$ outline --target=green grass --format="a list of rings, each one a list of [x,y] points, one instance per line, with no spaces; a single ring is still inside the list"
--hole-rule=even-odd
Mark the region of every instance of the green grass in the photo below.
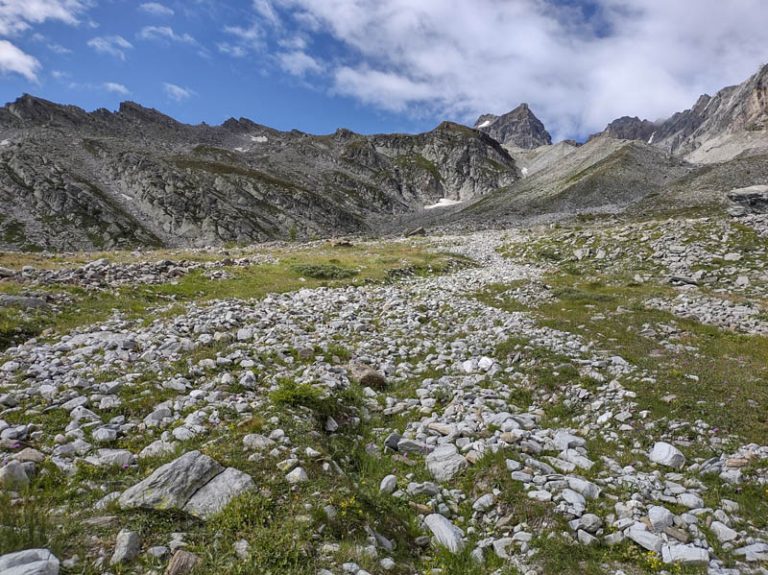
[[[319,280],[335,280],[351,278],[357,275],[359,270],[341,267],[335,264],[330,263],[328,264],[303,264],[293,266],[293,270],[300,274],[304,277]]]
[[[528,307],[507,294],[510,290],[526,285],[527,280],[520,280],[515,282],[490,284],[486,286],[475,294],[476,299],[482,303],[489,306],[498,308],[508,312],[528,311]]]
[[[54,333],[65,333],[77,327],[102,321],[118,312],[129,319],[156,319],[158,307],[179,313],[184,304],[222,299],[258,299],[270,294],[324,286],[335,287],[393,280],[404,271],[408,274],[441,273],[457,262],[463,263],[467,260],[450,254],[429,252],[423,244],[399,242],[395,243],[360,244],[349,248],[335,248],[329,244],[319,248],[271,250],[266,253],[279,258],[279,262],[245,267],[224,267],[231,277],[227,279],[209,279],[200,271],[193,271],[173,282],[157,285],[129,285],[113,289],[94,291],[66,285],[47,286],[41,290],[68,295],[72,301],[52,309],[24,311],[12,308],[0,308],[0,350],[50,330]],[[60,257],[47,261],[34,256],[5,254],[5,260],[15,267],[30,263],[58,267],[81,264],[84,257],[77,255],[67,258]],[[0,293],[18,293],[24,286],[7,281],[0,283]],[[173,259],[173,253],[158,252],[158,256]],[[117,253],[114,261],[131,260]]]
[[[636,387],[642,407],[650,409],[655,417],[694,421],[700,418],[728,434],[735,434],[748,441],[762,441],[768,431],[768,388],[764,383],[768,375],[768,366],[763,359],[768,356],[768,338],[761,336],[741,335],[701,324],[691,319],[680,319],[667,312],[645,308],[642,303],[649,298],[669,294],[670,287],[651,284],[635,284],[621,277],[607,276],[600,281],[593,278],[589,281],[562,273],[549,275],[547,281],[556,286],[557,300],[540,305],[536,313],[544,325],[578,334],[596,343],[598,349],[617,354],[655,376],[656,382]],[[658,336],[649,337],[642,334],[644,326],[657,326],[674,324],[680,331],[674,342],[682,345],[672,349],[659,345]],[[670,405],[659,400],[670,393],[678,397]],[[688,375],[698,376],[698,382],[691,381]],[[683,348],[690,345],[694,351]]]

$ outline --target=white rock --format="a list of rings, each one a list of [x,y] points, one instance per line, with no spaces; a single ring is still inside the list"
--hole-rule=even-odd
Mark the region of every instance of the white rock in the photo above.
[[[625,536],[647,550],[660,553],[664,540],[660,537],[640,527],[636,525],[626,531]]]
[[[586,480],[576,477],[568,477],[567,479],[569,488],[588,499],[597,499],[601,493],[601,489],[595,484]]]
[[[662,548],[662,558],[665,563],[698,564],[707,564],[709,561],[709,552],[705,549],[700,548],[692,545],[664,545]]]
[[[248,434],[243,439],[243,444],[245,448],[260,451],[272,448],[277,444],[274,441],[263,435],[259,434]]]
[[[495,504],[496,500],[495,496],[491,493],[480,496],[473,504],[473,510],[480,512],[484,512],[492,508]]]
[[[465,544],[463,531],[457,527],[442,515],[436,514],[430,514],[424,520],[425,524],[431,531],[437,543],[445,548],[452,553],[457,553],[463,550]]]
[[[250,475],[234,468],[227,468],[201,488],[193,495],[183,508],[186,512],[205,520],[219,512],[233,499],[249,491],[253,491],[256,487]]]
[[[0,556],[0,572],[3,575],[58,575],[60,567],[60,562],[48,549],[29,549]]]
[[[721,543],[730,542],[734,540],[738,537],[738,533],[723,523],[719,521],[713,521],[710,527],[713,532]]]
[[[132,561],[138,556],[141,545],[141,540],[138,533],[129,530],[123,529],[117,535],[114,552],[110,562],[111,566]]]
[[[0,487],[13,490],[25,488],[29,483],[29,479],[24,469],[24,466],[19,462],[11,459],[4,467],[0,468]]]
[[[452,444],[446,444],[440,446],[427,456],[425,460],[427,468],[436,480],[442,482],[447,481],[451,479],[460,472],[467,467],[468,463],[466,459],[458,453],[456,446]]]
[[[383,478],[380,484],[380,492],[387,494],[391,494],[396,490],[397,486],[397,477],[390,474]]]
[[[677,448],[670,444],[665,442],[656,442],[649,455],[650,460],[657,464],[676,469],[682,469],[685,465],[686,460],[685,457]]]
[[[552,495],[549,491],[543,490],[533,490],[528,492],[527,496],[531,499],[541,502],[548,502],[552,500]]]
[[[302,467],[297,467],[292,471],[285,476],[286,480],[290,483],[295,485],[296,484],[303,483],[309,481],[308,476],[305,471]]]
[[[662,506],[653,506],[649,508],[648,515],[653,530],[657,532],[662,532],[667,527],[672,526],[674,519],[674,515],[669,510]]]

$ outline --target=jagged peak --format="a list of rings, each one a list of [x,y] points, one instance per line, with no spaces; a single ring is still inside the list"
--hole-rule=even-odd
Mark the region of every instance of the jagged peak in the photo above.
[[[171,117],[164,114],[153,108],[148,108],[131,101],[125,101],[120,103],[119,107],[118,114],[124,117],[145,121],[167,125],[178,125],[177,121]]]
[[[475,124],[475,128],[484,132],[502,143],[529,149],[544,145],[548,145],[552,143],[551,137],[543,124],[535,114],[528,103],[524,102],[512,110],[500,116],[489,114],[481,115]]]
[[[23,121],[51,124],[58,124],[75,123],[87,119],[88,115],[86,111],[76,106],[59,104],[25,93],[13,102],[6,104],[4,109],[13,116]]]

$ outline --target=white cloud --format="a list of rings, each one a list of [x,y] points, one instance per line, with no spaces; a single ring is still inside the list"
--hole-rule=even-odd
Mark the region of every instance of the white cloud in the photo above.
[[[72,53],[73,51],[59,44],[55,43],[50,43],[46,45],[54,54],[64,55]]]
[[[39,61],[32,56],[24,52],[13,44],[6,40],[0,40],[0,74],[14,73],[23,76],[28,80],[33,82],[37,81],[37,74],[41,67]]]
[[[138,36],[145,40],[160,40],[192,45],[197,45],[197,42],[194,37],[186,33],[178,34],[171,27],[165,26],[149,26],[142,28]]]
[[[121,60],[125,60],[126,56],[125,51],[133,48],[133,45],[123,37],[118,35],[108,36],[95,37],[88,41],[87,45],[100,53],[111,55]]]
[[[303,77],[309,73],[314,74],[321,73],[324,69],[323,65],[318,62],[315,58],[301,51],[294,51],[281,53],[276,56],[282,69],[295,76]]]
[[[117,94],[122,96],[126,96],[130,94],[130,90],[122,84],[113,82],[105,82],[102,86],[106,91]]]
[[[139,7],[140,10],[154,16],[166,17],[170,17],[176,14],[174,10],[160,3],[154,2],[148,2],[146,3],[142,3]]]
[[[272,0],[253,0],[253,6],[260,18],[270,24],[271,26],[276,27],[281,25],[281,21],[271,1]]]
[[[39,24],[48,20],[57,20],[69,24],[74,24],[78,23],[77,16],[87,8],[88,2],[81,0],[0,0],[0,36],[8,36],[16,34],[27,29],[34,24]]]
[[[217,43],[217,47],[220,52],[237,58],[241,58],[253,52],[260,52],[264,51],[267,45],[267,33],[260,23],[254,22],[247,27],[239,26],[226,26],[223,31],[234,38],[230,41]]]
[[[699,94],[744,80],[768,59],[768,2],[761,0],[596,0],[597,12],[587,20],[578,7],[566,8],[552,0],[419,0],[282,0],[281,5],[310,40],[317,34],[331,35],[346,48],[326,73],[334,91],[384,109],[473,121],[481,112],[504,113],[526,100],[558,138],[595,132],[616,117],[627,114],[657,119],[691,106]]]
[[[221,53],[229,55],[236,58],[242,58],[248,55],[248,50],[243,46],[226,42],[221,42],[217,44],[217,48]]]
[[[163,88],[166,95],[177,102],[181,102],[186,100],[192,97],[196,93],[189,88],[185,88],[171,83],[163,83]]]
[[[234,36],[242,41],[253,43],[261,42],[264,39],[265,33],[259,24],[253,24],[247,28],[239,26],[227,26],[224,30],[225,32]]]

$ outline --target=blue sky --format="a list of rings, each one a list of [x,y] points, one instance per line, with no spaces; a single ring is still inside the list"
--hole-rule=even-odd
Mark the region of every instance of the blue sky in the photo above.
[[[0,101],[12,101],[24,92],[91,110],[100,107],[115,109],[122,100],[133,100],[187,122],[219,123],[234,115],[275,127],[325,134],[343,126],[363,133],[428,131],[444,118],[471,124],[481,112],[502,113],[527,101],[556,138],[583,137],[623,114],[657,119],[690,106],[699,94],[742,81],[768,60],[768,2],[757,0],[459,0],[199,0],[149,2],[122,0],[0,0]]]

